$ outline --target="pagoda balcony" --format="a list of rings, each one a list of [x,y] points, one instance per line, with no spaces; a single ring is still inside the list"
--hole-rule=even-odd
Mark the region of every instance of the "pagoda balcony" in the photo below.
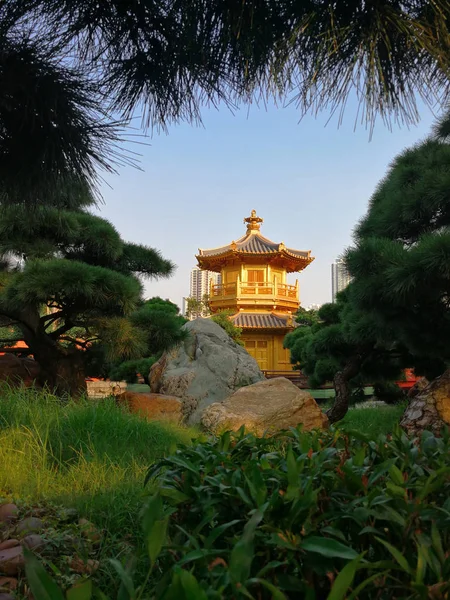
[[[242,282],[238,281],[233,283],[214,285],[211,288],[210,301],[213,307],[217,306],[229,301],[230,305],[235,303],[244,304],[264,303],[289,306],[293,305],[297,306],[299,302],[299,292],[298,281],[293,285],[277,283],[278,282]]]

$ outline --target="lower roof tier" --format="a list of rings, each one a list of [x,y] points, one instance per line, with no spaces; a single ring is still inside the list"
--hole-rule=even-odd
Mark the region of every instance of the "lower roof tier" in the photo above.
[[[271,313],[240,312],[230,318],[235,326],[245,329],[269,329],[288,330],[293,328],[297,324],[293,323],[291,315],[282,316]]]

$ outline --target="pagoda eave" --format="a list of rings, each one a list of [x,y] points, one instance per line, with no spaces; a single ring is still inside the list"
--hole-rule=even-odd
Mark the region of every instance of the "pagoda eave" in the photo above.
[[[268,253],[250,253],[233,250],[222,254],[212,255],[207,256],[203,255],[196,255],[198,266],[202,269],[214,272],[220,272],[222,267],[226,264],[232,261],[261,263],[261,262],[277,264],[285,268],[288,273],[300,272],[308,266],[315,258],[310,256],[301,257],[284,250],[280,252]]]

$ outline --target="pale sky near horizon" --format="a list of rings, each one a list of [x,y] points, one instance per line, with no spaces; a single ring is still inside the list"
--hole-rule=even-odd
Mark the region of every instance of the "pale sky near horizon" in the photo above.
[[[155,134],[145,142],[150,146],[129,144],[131,150],[140,153],[140,171],[131,167],[119,168],[119,175],[108,175],[102,189],[104,204],[100,205],[100,214],[114,224],[124,239],[157,248],[178,266],[172,278],[145,282],[146,296],[169,298],[181,307],[182,297],[189,294],[189,276],[198,248],[209,248],[227,244],[245,234],[244,218],[254,208],[264,220],[261,231],[266,237],[296,249],[312,251],[315,261],[302,272],[290,277],[291,282],[299,277],[301,305],[320,304],[331,301],[331,264],[351,242],[351,234],[356,223],[365,213],[370,196],[396,154],[428,135],[435,118],[429,109],[420,106],[421,121],[418,126],[410,128],[394,126],[391,133],[381,121],[376,122],[372,140],[362,124],[355,127],[356,103],[349,102],[342,126],[325,112],[317,117],[307,115],[300,121],[295,106],[242,109],[233,114],[225,107],[203,110],[203,126],[197,127],[186,123],[170,126],[168,134]]]

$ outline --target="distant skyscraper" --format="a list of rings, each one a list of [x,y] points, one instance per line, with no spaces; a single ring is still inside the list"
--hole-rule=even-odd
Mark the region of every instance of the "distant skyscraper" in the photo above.
[[[214,285],[220,283],[220,274],[210,271],[202,270],[195,266],[191,271],[190,276],[190,297],[192,297],[199,301],[203,299],[205,295],[209,295],[211,283]]]
[[[332,291],[332,302],[335,302],[337,293],[341,291],[347,287],[351,280],[351,277],[347,270],[343,259],[339,258],[331,265]]]
[[[218,285],[221,281],[221,277],[219,273],[203,270],[195,266],[191,271],[190,276],[190,290],[189,297],[194,298],[198,301],[202,301],[205,297],[210,295],[211,285]],[[187,302],[185,298],[183,298],[183,314],[186,315]]]

